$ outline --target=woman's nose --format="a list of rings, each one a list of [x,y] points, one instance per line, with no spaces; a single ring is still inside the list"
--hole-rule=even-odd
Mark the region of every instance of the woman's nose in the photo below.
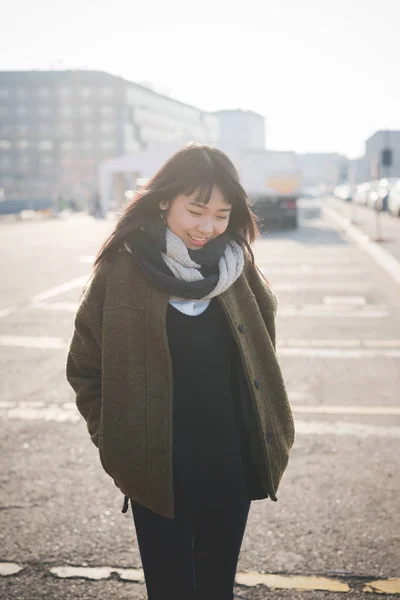
[[[204,220],[206,221],[202,221],[198,226],[199,233],[200,232],[205,234],[212,233],[213,229],[213,222],[210,220]]]

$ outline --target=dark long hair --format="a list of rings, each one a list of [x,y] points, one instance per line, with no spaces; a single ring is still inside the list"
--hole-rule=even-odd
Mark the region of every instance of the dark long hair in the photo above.
[[[220,189],[227,203],[232,206],[227,232],[231,237],[241,245],[254,265],[254,256],[250,246],[259,235],[256,216],[252,213],[247,195],[239,180],[238,172],[226,154],[212,146],[191,142],[174,153],[145,185],[136,191],[134,198],[124,205],[112,232],[100,248],[95,258],[94,267],[98,266],[102,259],[118,251],[121,244],[133,230],[140,228],[149,218],[160,218],[160,201],[168,203],[180,194],[189,195],[198,190],[195,201],[206,204],[209,202],[214,185]]]

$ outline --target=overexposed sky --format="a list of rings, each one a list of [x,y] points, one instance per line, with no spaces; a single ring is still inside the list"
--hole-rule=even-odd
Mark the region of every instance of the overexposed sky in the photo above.
[[[400,129],[400,0],[211,0],[192,2],[185,0],[71,0],[61,3],[50,0],[13,0],[2,14],[0,42],[0,70],[67,68],[83,68],[104,70],[136,82],[150,82],[156,90],[205,110],[236,108],[253,110],[266,116],[267,148],[292,149],[301,152],[336,151],[354,157],[363,153],[365,139],[378,129]]]

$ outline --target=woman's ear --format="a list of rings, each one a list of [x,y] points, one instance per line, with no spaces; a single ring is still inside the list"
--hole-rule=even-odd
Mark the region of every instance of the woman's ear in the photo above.
[[[168,203],[167,203],[164,201],[160,201],[159,206],[161,210],[167,210],[168,208]]]

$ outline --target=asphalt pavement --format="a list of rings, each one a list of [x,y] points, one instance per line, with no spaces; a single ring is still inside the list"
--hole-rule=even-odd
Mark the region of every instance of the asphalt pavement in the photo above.
[[[346,214],[339,204],[334,207],[344,226],[324,212],[324,203],[303,203],[298,230],[265,233],[254,245],[257,264],[263,269],[279,299],[277,326],[278,352],[295,418],[296,438],[288,467],[278,491],[278,503],[260,499],[252,504],[237,571],[237,597],[253,600],[269,597],[299,599],[370,597],[379,592],[390,598],[400,594],[400,513],[399,509],[400,437],[400,319],[399,284],[345,229]],[[80,292],[90,272],[92,258],[114,225],[113,220],[97,220],[80,213],[67,218],[0,223],[0,242],[3,276],[0,280],[0,358],[2,370],[0,417],[2,424],[0,514],[0,596],[1,600],[76,599],[134,600],[147,598],[131,512],[121,514],[123,496],[104,472],[75,405],[73,393],[65,379],[65,360]],[[400,220],[390,222],[393,244],[385,249],[397,261],[397,246],[400,242]]]

